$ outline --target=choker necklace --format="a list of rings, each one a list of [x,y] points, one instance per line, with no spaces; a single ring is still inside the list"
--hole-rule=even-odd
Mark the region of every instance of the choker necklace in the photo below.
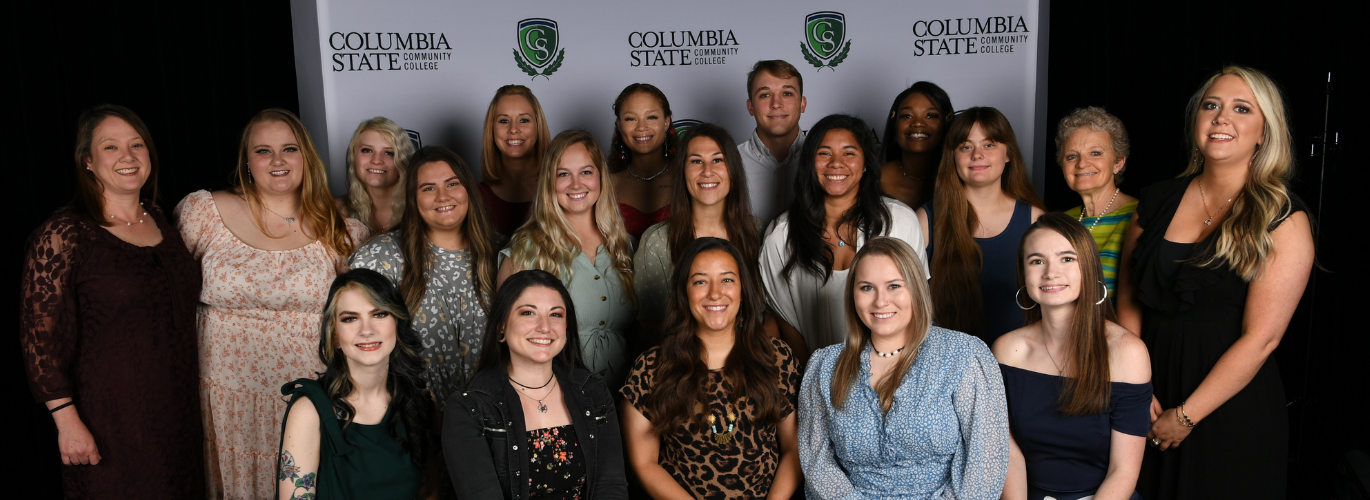
[[[630,176],[640,181],[651,181],[659,177],[665,173],[669,168],[669,161],[662,169],[655,174],[646,177],[637,175],[635,172],[633,172],[630,165],[625,168]]]
[[[515,384],[525,389],[536,390],[544,388],[548,386],[555,378],[554,373],[545,383],[539,386],[531,386],[525,385],[510,377],[507,378]]]
[[[1108,213],[1108,211],[1111,207],[1120,191],[1118,187],[1110,200],[1102,212],[1095,216],[1095,221],[1087,228],[1091,233],[1095,226],[1097,226],[1103,215]],[[1085,216],[1085,208],[1082,204],[1080,217],[1077,220],[1081,222]]]
[[[891,357],[899,354],[907,346],[902,346],[894,351],[887,353],[882,352],[876,349],[872,343],[871,350],[880,357]]]
[[[1202,183],[1202,177],[1200,176],[1197,181],[1201,196],[1201,201],[1206,214],[1208,217],[1204,222],[1204,226],[1209,226],[1215,215],[1209,212],[1206,203],[1206,197],[1203,190]],[[1217,209],[1217,213],[1221,214],[1221,212],[1233,198],[1229,198],[1226,202]]]
[[[523,396],[531,400],[536,401],[537,405],[537,410],[541,413],[545,414],[548,410],[548,406],[542,401],[545,399],[557,388],[554,384],[553,387],[545,394],[540,398],[536,398],[523,393],[523,389],[520,389],[519,393]],[[555,375],[548,382],[537,388],[545,387],[555,381]],[[511,378],[509,379],[521,387],[527,388],[527,387]]]

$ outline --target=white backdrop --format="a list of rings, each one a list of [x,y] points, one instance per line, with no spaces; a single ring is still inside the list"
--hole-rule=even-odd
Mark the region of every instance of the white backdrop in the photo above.
[[[330,170],[330,184],[336,194],[345,190],[345,147],[360,120],[383,115],[420,134],[425,145],[445,145],[460,154],[479,173],[480,140],[486,108],[497,87],[515,82],[531,87],[543,106],[552,135],[569,128],[586,128],[606,145],[613,129],[612,101],[626,85],[636,82],[653,83],[667,95],[676,120],[691,119],[719,123],[740,142],[749,139],[755,121],[746,113],[745,75],[757,60],[784,59],[801,69],[808,106],[799,124],[806,129],[828,113],[850,113],[864,118],[880,135],[893,97],[913,82],[928,79],[947,90],[957,110],[979,105],[998,107],[1009,118],[1033,167],[1042,165],[1045,140],[1046,0],[991,0],[972,2],[889,0],[849,3],[803,0],[656,2],[603,1],[443,2],[421,1],[291,0],[301,114]],[[807,42],[809,32],[836,43]],[[531,19],[535,34],[520,30],[520,23]],[[1043,168],[1032,169],[1040,190]],[[538,46],[519,50],[524,39]]]

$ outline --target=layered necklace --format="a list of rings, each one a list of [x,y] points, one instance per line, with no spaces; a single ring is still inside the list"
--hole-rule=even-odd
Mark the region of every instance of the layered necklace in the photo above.
[[[1120,188],[1116,188],[1115,192],[1108,203],[1103,210],[1096,215],[1093,223],[1087,229],[1092,233],[1094,227],[1098,225],[1104,215],[1108,213],[1117,196],[1120,192]],[[1078,221],[1082,222],[1086,212],[1087,207],[1082,205],[1080,215]]]
[[[543,384],[537,387],[525,385],[510,377],[507,378],[520,388],[519,393],[523,396],[537,403],[537,410],[541,413],[545,414],[548,410],[548,406],[543,401],[556,389],[555,380],[555,373]],[[552,386],[541,398],[537,398],[524,393],[525,390],[537,390],[550,386]]]

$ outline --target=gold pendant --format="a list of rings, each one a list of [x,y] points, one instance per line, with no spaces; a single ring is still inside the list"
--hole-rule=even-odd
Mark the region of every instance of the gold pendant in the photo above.
[[[731,432],[726,433],[715,433],[713,439],[715,443],[721,445],[725,445],[729,444],[732,440],[733,436]]]

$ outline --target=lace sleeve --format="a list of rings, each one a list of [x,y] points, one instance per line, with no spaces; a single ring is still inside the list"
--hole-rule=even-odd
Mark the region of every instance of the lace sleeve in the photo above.
[[[71,289],[75,263],[74,259],[79,228],[77,222],[67,218],[56,218],[48,221],[30,236],[23,270],[21,295],[22,299],[20,338],[31,390],[39,403],[73,396],[69,375],[77,353],[78,333],[75,295]]]

